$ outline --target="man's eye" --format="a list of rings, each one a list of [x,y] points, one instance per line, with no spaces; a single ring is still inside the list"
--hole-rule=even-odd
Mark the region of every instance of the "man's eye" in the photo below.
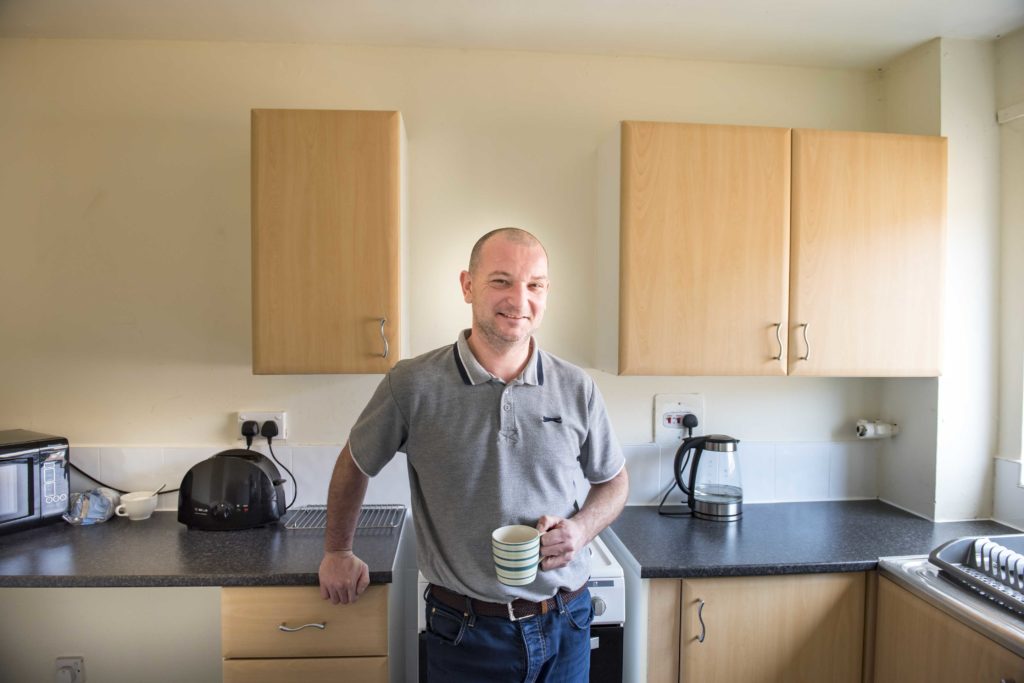
[[[506,286],[510,283],[509,282],[508,280],[500,279],[494,279],[496,280],[492,280],[492,284],[500,286]]]
[[[546,284],[537,282],[538,283],[532,283],[530,284],[530,288],[534,290],[541,290],[545,289],[545,285]]]

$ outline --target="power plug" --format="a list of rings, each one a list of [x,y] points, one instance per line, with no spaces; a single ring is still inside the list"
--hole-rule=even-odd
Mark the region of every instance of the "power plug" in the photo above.
[[[261,434],[260,430],[263,424],[269,421],[275,422],[278,431],[275,436],[277,441],[286,441],[288,437],[287,411],[241,411],[237,413],[237,419],[238,429],[241,430],[242,426],[248,421],[253,421],[257,423],[257,431],[254,436]],[[244,432],[240,432],[242,436],[245,436]]]
[[[268,443],[280,433],[278,425],[276,421],[272,419],[263,422],[260,428],[260,435],[268,439]]]
[[[241,433],[246,441],[246,448],[250,450],[254,437],[258,435],[260,432],[259,424],[254,420],[245,420],[241,427]]]

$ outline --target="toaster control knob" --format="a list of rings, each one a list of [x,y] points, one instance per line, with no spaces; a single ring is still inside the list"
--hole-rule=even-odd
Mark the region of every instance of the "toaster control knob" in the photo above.
[[[234,506],[229,503],[219,503],[213,507],[211,511],[212,516],[222,519],[228,519],[234,510]]]
[[[594,614],[597,616],[603,615],[607,611],[607,606],[606,601],[599,597],[592,597],[592,603],[594,610]]]

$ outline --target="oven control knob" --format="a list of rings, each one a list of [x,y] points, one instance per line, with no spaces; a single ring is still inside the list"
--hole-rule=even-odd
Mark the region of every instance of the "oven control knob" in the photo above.
[[[235,507],[229,503],[219,503],[213,507],[211,512],[213,517],[227,520],[231,515]]]
[[[599,597],[592,597],[592,603],[593,607],[595,616],[600,616],[604,614],[607,610],[607,606],[606,601]]]

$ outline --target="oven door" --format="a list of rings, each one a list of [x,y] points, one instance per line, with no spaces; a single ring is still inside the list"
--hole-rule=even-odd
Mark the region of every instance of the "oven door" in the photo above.
[[[0,529],[6,527],[19,526],[19,522],[38,517],[40,512],[40,502],[37,495],[36,468],[35,455],[38,451],[34,450],[0,455]]]

